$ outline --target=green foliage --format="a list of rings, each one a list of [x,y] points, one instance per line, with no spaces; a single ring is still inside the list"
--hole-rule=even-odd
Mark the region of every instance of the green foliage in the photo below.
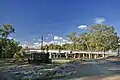
[[[20,51],[16,52],[14,55],[14,57],[15,61],[20,60],[24,61],[23,57],[24,59],[24,49],[22,48],[21,47]]]
[[[72,44],[65,44],[61,46],[61,49],[66,50],[76,50],[91,51],[96,51],[111,50],[116,50],[118,47],[118,41],[120,42],[119,38],[120,39],[119,37],[118,37],[116,32],[115,31],[114,27],[112,26],[101,24],[95,24],[93,25],[87,29],[87,32],[82,33],[78,36],[77,37],[76,32],[73,32],[69,34],[66,36],[69,40],[70,41],[72,41]],[[60,45],[56,45],[52,44],[50,46],[49,44],[49,49],[54,49],[54,50],[58,49],[58,46]]]
[[[71,46],[71,50],[75,50],[76,48],[76,44],[78,40],[77,35],[76,37],[76,32],[73,32],[71,33],[66,36],[69,40],[70,41],[72,41],[73,42]]]
[[[5,24],[1,26],[0,29],[0,58],[7,58],[5,57],[9,58],[13,57],[14,53],[18,52],[18,50],[19,52],[22,47],[20,45],[19,47],[19,42],[17,42],[13,39],[8,39],[8,36],[13,33],[15,33],[15,29],[11,26],[13,25],[7,24]]]
[[[1,33],[2,38],[7,38],[9,36],[7,35],[11,35],[10,34],[15,32],[15,29],[11,26],[13,25],[7,24],[3,24],[5,25],[1,26],[0,31],[0,35]]]
[[[70,44],[66,43],[67,44],[63,44],[61,47],[61,49],[66,50],[71,50],[72,48]]]

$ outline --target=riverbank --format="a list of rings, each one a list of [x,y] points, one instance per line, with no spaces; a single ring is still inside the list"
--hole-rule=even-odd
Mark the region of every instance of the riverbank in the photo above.
[[[120,61],[110,61],[103,59],[98,59],[96,60],[75,60],[68,62],[67,61],[64,63],[58,63],[48,64],[36,65],[32,65],[28,64],[20,65],[12,64],[8,66],[9,65],[5,66],[0,66],[0,71],[5,74],[5,76],[1,76],[1,77],[5,77],[9,78],[5,80],[10,80],[11,77],[11,80],[29,80],[27,79],[36,80],[108,80],[106,79],[111,80],[117,80],[117,79],[120,74]],[[0,78],[0,80],[2,80],[2,78]],[[113,75],[113,77],[110,76]],[[112,78],[115,77],[114,79]]]

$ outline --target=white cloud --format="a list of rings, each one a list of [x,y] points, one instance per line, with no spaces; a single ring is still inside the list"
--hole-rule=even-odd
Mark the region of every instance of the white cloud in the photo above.
[[[6,38],[9,39],[14,39],[12,40],[16,41],[18,40],[14,38],[9,36],[9,37]]]
[[[43,44],[44,45],[48,44],[47,45],[53,44],[60,45],[62,45],[67,43],[71,44],[72,42],[66,39],[62,39],[64,38],[58,36],[54,36],[54,40],[50,41],[46,41],[48,42],[44,41]],[[41,45],[41,42],[37,42],[30,44],[29,45],[27,41],[23,43],[25,44],[21,45],[24,47],[28,46],[26,47],[33,48],[40,49]],[[37,39],[40,40],[42,39]]]
[[[39,43],[32,43],[35,45],[39,45]]]
[[[60,41],[54,40],[53,40],[47,43],[48,45],[51,44],[56,44],[60,45],[67,44],[65,43],[71,44],[72,42],[65,39],[64,39]]]
[[[33,42],[35,39],[36,38],[33,38]]]
[[[94,23],[101,24],[104,22],[105,22],[105,18],[97,18],[93,19],[94,21]]]
[[[14,38],[13,40],[15,41],[19,41],[18,40]]]
[[[61,40],[64,38],[60,37],[58,38]]]
[[[120,34],[118,34],[118,37],[120,37]]]
[[[64,39],[61,41],[65,42],[69,41]]]
[[[86,29],[87,27],[87,25],[81,25],[77,27],[80,29]]]
[[[63,38],[58,36],[54,36],[54,40],[62,40]]]
[[[48,42],[48,44],[59,44],[61,42],[57,41],[51,40],[53,41]]]
[[[38,41],[43,41],[40,39],[38,39]]]
[[[48,36],[52,36],[52,34],[48,34]]]
[[[48,37],[44,38],[47,39],[48,39]]]
[[[43,45],[47,45],[49,43],[47,42],[43,42]]]
[[[34,48],[40,49],[41,45],[41,43],[33,43],[32,47],[33,45],[33,49]],[[49,45],[48,42],[43,42],[43,46],[47,44],[48,45]]]
[[[8,37],[8,39],[13,39],[13,37]]]

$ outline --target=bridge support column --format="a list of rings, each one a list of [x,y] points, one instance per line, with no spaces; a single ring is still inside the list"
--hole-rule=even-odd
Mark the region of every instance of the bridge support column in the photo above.
[[[76,58],[76,54],[73,54],[74,58]]]
[[[94,59],[98,58],[97,57],[95,53],[94,55]]]
[[[82,58],[84,59],[85,58],[85,54],[83,52],[82,56],[83,54]]]
[[[97,58],[99,58],[99,54],[96,54]]]
[[[105,54],[102,54],[103,59],[105,56]]]
[[[80,53],[78,53],[78,58],[81,58]]]
[[[59,58],[61,58],[61,54],[59,54]]]
[[[53,58],[56,58],[56,54],[53,54]]]
[[[49,58],[52,58],[52,53],[49,53]]]
[[[91,55],[91,60],[93,58],[93,54],[89,54]]]
[[[66,52],[65,54],[66,60],[68,58],[68,54]]]
[[[91,58],[91,54],[88,54],[89,60]]]
[[[56,58],[59,58],[59,53],[56,53]]]

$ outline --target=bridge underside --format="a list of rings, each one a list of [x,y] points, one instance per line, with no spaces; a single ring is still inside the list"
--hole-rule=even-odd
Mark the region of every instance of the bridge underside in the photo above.
[[[59,51],[60,50],[50,50],[46,51],[38,50],[29,50],[29,53],[36,52],[40,53],[43,52],[47,53],[48,51],[49,55],[49,58],[74,58],[87,59],[91,59],[102,58],[106,57],[110,55],[116,55],[116,52],[93,52],[79,51],[74,51],[70,52],[72,51],[63,50]]]
[[[74,58],[87,59],[93,59],[100,58],[104,58],[106,56],[103,54],[92,54],[78,53],[71,54],[63,53],[49,53],[49,58]]]

